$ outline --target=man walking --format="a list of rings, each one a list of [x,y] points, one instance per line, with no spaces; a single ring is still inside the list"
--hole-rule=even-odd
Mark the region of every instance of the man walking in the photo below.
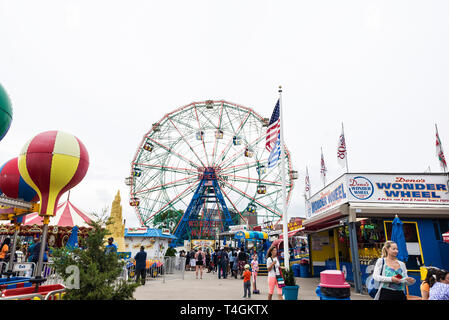
[[[142,277],[141,281],[142,285],[145,285],[146,275],[146,262],[147,254],[144,250],[144,246],[140,246],[140,252],[138,252],[134,258],[136,262],[136,283],[138,283],[140,277]]]
[[[229,257],[227,252],[228,251],[223,248],[221,256],[221,260],[220,265],[222,271],[222,275],[225,280],[227,277],[227,270],[229,261]]]

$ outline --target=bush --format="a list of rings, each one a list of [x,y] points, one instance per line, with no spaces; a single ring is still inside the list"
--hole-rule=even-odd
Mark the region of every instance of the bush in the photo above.
[[[138,285],[126,283],[118,278],[123,271],[124,262],[120,261],[116,254],[111,254],[105,253],[104,239],[108,232],[103,228],[100,221],[92,221],[91,225],[92,227],[85,242],[85,250],[77,248],[71,250],[66,248],[56,249],[54,253],[54,265],[57,273],[63,277],[64,281],[68,280],[70,274],[65,273],[68,266],[76,266],[79,270],[79,289],[67,289],[64,299],[67,300],[129,300],[133,299],[133,294]]]
[[[296,280],[294,276],[293,268],[290,267],[288,270],[282,269],[281,269],[283,274],[284,282],[286,286],[295,286],[296,284]]]
[[[175,256],[176,252],[176,249],[175,249],[171,247],[169,247],[166,252],[165,255],[166,256],[171,256],[171,257]]]

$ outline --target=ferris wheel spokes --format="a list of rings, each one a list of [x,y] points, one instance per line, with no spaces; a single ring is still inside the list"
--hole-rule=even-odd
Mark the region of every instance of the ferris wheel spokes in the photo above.
[[[246,148],[253,147],[253,148],[264,138],[266,138],[266,133],[264,133],[261,135],[253,141],[236,152],[231,156],[225,160],[218,163],[219,166],[223,166],[223,168],[226,164],[226,163],[234,161],[240,157],[245,154],[244,152]]]
[[[149,220],[154,216],[158,214],[164,209],[170,205],[172,205],[172,206],[181,200],[181,198],[180,197],[190,189],[194,188],[197,183],[198,185],[199,181],[196,181],[190,185],[179,194],[171,200],[165,204],[165,205],[156,212],[152,214],[144,221],[145,223]]]
[[[167,188],[167,186],[174,187],[180,186],[184,185],[189,184],[197,180],[197,178],[195,177],[187,177],[185,178],[184,178],[173,181],[163,184],[146,189],[141,190],[137,191],[134,193],[135,195],[146,192],[152,192],[161,190]],[[185,181],[187,180],[191,180],[194,179],[194,181]],[[178,183],[182,181],[184,181],[184,183]]]
[[[238,213],[245,223],[246,221],[247,223],[247,219],[246,219],[241,215],[240,210],[237,209],[237,208],[230,198],[224,190],[220,187],[220,188],[222,192],[231,204],[236,212]]]
[[[205,156],[206,158],[207,165],[209,168],[209,162],[206,150],[204,139],[204,135],[202,135],[201,139]],[[200,122],[198,116],[197,108],[196,105],[194,105],[195,113],[198,124],[198,126],[201,133],[202,131],[202,130]]]
[[[222,120],[222,115],[224,107],[224,103],[222,101],[221,106],[221,108],[219,117],[219,121],[217,126],[217,130],[221,130]],[[214,142],[214,146],[212,156],[212,164],[216,163],[215,162],[215,157],[216,153],[215,153],[218,140],[218,136],[216,134]]]
[[[231,174],[226,174],[220,173],[221,176],[227,176],[229,180],[244,182],[262,184],[276,186],[282,186],[282,183],[280,182],[266,180],[240,176],[236,176]]]
[[[228,144],[227,145],[223,150],[219,157],[218,156],[218,161],[223,162],[223,160],[229,150],[231,145],[232,145],[232,140],[229,140]],[[245,118],[240,124],[237,130],[237,132],[234,131],[234,135],[237,136],[239,135],[241,130],[251,114],[252,113],[248,112]],[[229,118],[229,116],[227,110],[226,111],[226,112]],[[217,164],[215,163],[212,165],[216,166]],[[220,161],[219,159],[221,158],[222,160]],[[230,122],[231,124],[232,126],[232,122]]]
[[[204,168],[205,165],[197,154],[192,147],[185,138],[184,136],[173,122],[171,119],[169,119],[170,121],[178,132],[179,134],[182,138],[184,142],[188,145],[190,149],[196,157],[201,163]]]
[[[170,171],[183,174],[189,174],[196,175],[198,171],[195,169],[184,168],[168,166],[158,165],[154,164],[138,163],[133,163],[133,165],[138,165],[138,166],[150,168],[155,169],[160,169],[168,171]]]
[[[153,139],[149,137],[147,138],[149,139],[163,148],[169,153],[174,155],[188,163],[192,166],[196,168],[202,167],[192,161],[187,159],[178,153],[173,151],[171,148],[169,148]]]
[[[227,185],[233,190],[240,194],[252,202],[254,202],[256,203],[267,210],[279,216],[281,216],[281,214],[268,207],[261,203],[257,200],[236,187],[235,186],[220,178],[218,178],[222,181]]]

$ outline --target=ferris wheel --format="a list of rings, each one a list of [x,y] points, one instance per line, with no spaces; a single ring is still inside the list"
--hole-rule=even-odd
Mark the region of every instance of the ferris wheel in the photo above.
[[[218,101],[207,100],[186,105],[167,114],[159,121],[153,124],[151,130],[145,134],[138,148],[131,165],[131,175],[125,180],[130,189],[130,205],[135,208],[141,226],[154,227],[156,222],[168,211],[179,213],[178,220],[173,221],[168,227],[173,231],[179,231],[182,224],[186,224],[182,230],[194,237],[206,238],[226,229],[228,225],[243,224],[260,224],[267,221],[276,222],[282,218],[282,204],[281,161],[269,169],[267,164],[269,153],[265,148],[266,133],[269,119],[261,116],[249,108],[222,100]],[[285,146],[286,190],[288,203],[298,173],[292,170],[290,155]]]

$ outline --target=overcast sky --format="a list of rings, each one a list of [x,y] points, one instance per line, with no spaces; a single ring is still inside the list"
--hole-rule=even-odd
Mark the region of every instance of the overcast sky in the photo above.
[[[320,146],[323,150],[330,182],[343,173],[336,160],[337,142],[344,122],[350,172],[423,172],[430,166],[432,173],[441,171],[435,152],[435,122],[448,158],[449,143],[449,1],[394,1],[337,1],[333,0],[293,1],[211,1],[91,1],[34,1],[0,0],[0,82],[6,89],[13,103],[13,121],[9,132],[0,143],[0,159],[2,163],[18,155],[26,141],[40,132],[57,129],[74,134],[85,144],[90,156],[90,166],[86,177],[71,193],[72,202],[86,212],[98,211],[111,204],[117,191],[121,191],[123,212],[127,227],[138,226],[137,218],[128,203],[129,191],[123,181],[130,171],[130,164],[144,134],[168,112],[195,101],[222,99],[252,108],[264,117],[270,117],[278,96],[277,87],[283,85],[283,97],[285,142],[291,153],[293,165],[299,174],[288,216],[304,216],[304,174],[306,164],[309,168],[313,194],[320,189]]]

